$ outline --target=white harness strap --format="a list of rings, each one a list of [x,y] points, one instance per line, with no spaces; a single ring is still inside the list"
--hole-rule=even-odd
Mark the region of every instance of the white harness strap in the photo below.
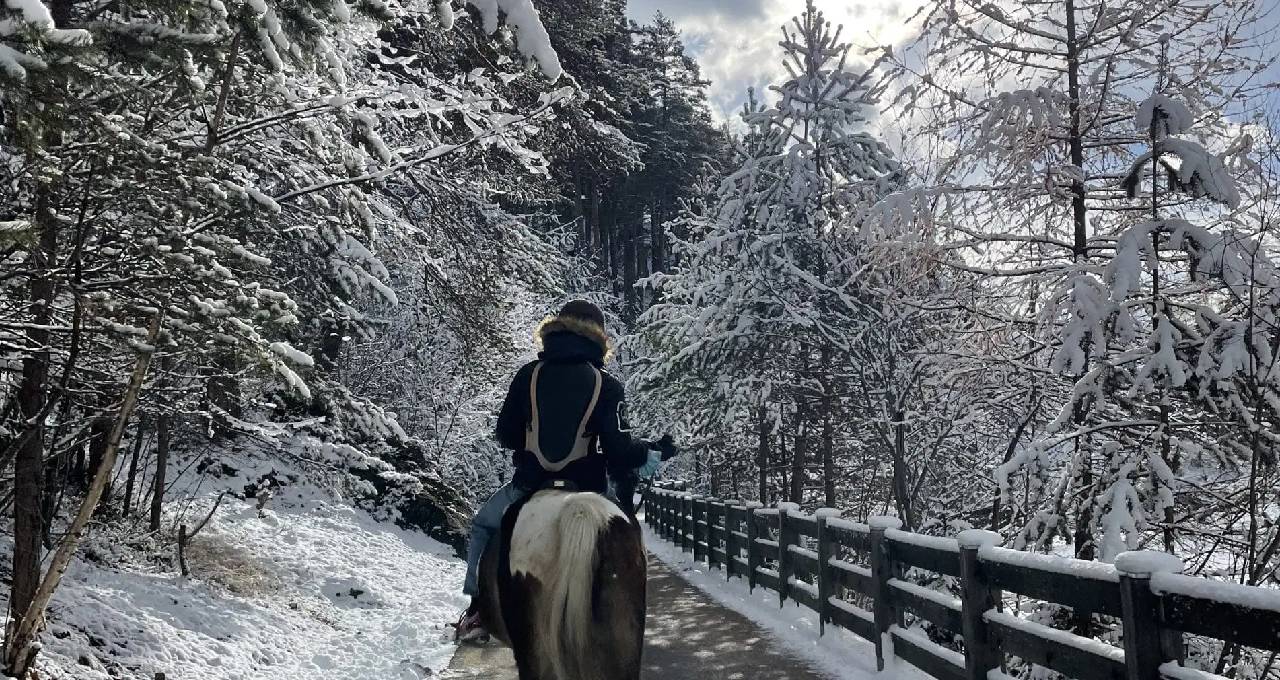
[[[578,426],[572,448],[566,457],[557,461],[550,461],[541,449],[540,442],[540,422],[537,389],[540,373],[544,363],[539,361],[535,366],[530,382],[530,394],[531,416],[526,432],[525,449],[534,454],[543,468],[551,472],[559,472],[571,463],[588,455],[591,450],[592,439],[584,434],[591,416],[598,402],[602,386],[602,376],[600,370],[592,366],[594,381],[592,396]]]

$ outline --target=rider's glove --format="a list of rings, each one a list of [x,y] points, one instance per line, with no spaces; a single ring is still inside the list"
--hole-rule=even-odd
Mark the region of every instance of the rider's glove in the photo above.
[[[665,461],[676,456],[679,452],[674,443],[670,433],[666,434],[657,442],[653,446],[661,452],[661,460]]]
[[[653,450],[649,451],[646,463],[637,469],[636,473],[639,478],[647,480],[652,478],[656,473],[662,460],[660,452]]]

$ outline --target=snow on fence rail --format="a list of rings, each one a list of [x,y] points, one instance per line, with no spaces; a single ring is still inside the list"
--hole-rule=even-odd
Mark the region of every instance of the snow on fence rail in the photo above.
[[[1037,555],[996,547],[997,535],[981,531],[966,531],[954,540],[900,531],[894,518],[874,517],[865,524],[842,519],[828,509],[808,516],[789,503],[767,508],[697,496],[672,488],[656,488],[646,497],[646,520],[656,534],[730,577],[746,578],[752,589],[762,587],[818,612],[821,629],[833,624],[874,642],[878,667],[883,670],[886,652],[893,654],[940,680],[986,680],[998,676],[1007,654],[1081,680],[1185,680],[1190,670],[1183,667],[1183,632],[1270,651],[1280,651],[1280,591],[1235,585],[1175,574],[1182,566],[1169,555],[1138,552],[1121,554],[1116,566],[1058,557]],[[1121,619],[1123,648],[1036,623],[1002,611],[1005,592],[1068,606],[1080,615],[1101,614]],[[908,567],[958,578],[961,599],[911,583],[900,578]],[[964,655],[936,644],[919,631],[905,628],[906,612],[964,640]],[[1200,680],[1218,677],[1195,671]]]

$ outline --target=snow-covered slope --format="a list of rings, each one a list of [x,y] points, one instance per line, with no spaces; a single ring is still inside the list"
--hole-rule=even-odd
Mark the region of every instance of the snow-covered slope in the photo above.
[[[416,679],[426,677],[446,665],[452,648],[442,625],[465,604],[458,593],[464,567],[447,547],[421,534],[384,523],[303,481],[291,481],[269,502],[260,517],[254,501],[227,496],[207,527],[195,538],[188,555],[192,576],[183,580],[171,564],[147,563],[147,550],[124,546],[100,530],[73,566],[56,597],[41,657],[42,677],[87,680],[124,677],[153,679],[158,671],[170,677],[206,680]],[[251,463],[243,473],[213,482],[185,511],[185,521],[193,525],[206,515],[221,487],[233,489],[258,470]]]

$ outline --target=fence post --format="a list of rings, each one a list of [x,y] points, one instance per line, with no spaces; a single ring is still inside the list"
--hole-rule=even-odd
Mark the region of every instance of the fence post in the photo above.
[[[993,532],[975,529],[963,531],[957,537],[960,548],[961,598],[962,609],[961,613],[962,635],[964,642],[967,680],[987,680],[989,670],[1001,667],[1002,654],[985,620],[985,613],[994,607],[999,595],[991,589],[982,570],[978,552],[984,545],[997,545],[1002,539]]]
[[[706,549],[703,542],[706,533],[704,529],[709,499],[703,496],[695,496],[692,502],[692,515],[693,553],[695,562],[702,563],[706,558]]]
[[[662,504],[662,533],[664,538],[669,541],[673,541],[672,522],[672,507],[675,496],[674,492],[668,490],[664,494]]]
[[[794,534],[787,520],[789,513],[799,512],[799,506],[792,503],[782,502],[777,504],[778,515],[778,590],[780,607],[785,605],[785,601],[790,595],[790,579],[794,570],[792,564],[793,558],[790,552],[790,546],[798,544],[798,535]]]
[[[673,501],[672,515],[673,525],[673,541],[677,548],[681,550],[685,549],[684,530],[684,511],[685,495],[683,491],[677,494]]]
[[[668,490],[664,494],[662,504],[662,532],[665,539],[672,542],[674,539],[672,528],[673,514],[672,510],[675,497],[675,492]]]
[[[717,549],[719,545],[717,518],[722,515],[725,507],[722,501],[712,499],[707,505],[707,556],[709,568],[724,567],[717,556]]]
[[[1160,665],[1169,660],[1181,660],[1181,633],[1161,628],[1162,600],[1151,590],[1151,578],[1154,573],[1180,573],[1185,567],[1180,559],[1168,553],[1149,551],[1129,551],[1117,556],[1114,563],[1120,574],[1123,643],[1128,680],[1161,680]]]
[[[724,509],[725,567],[726,580],[731,580],[738,566],[735,558],[739,555],[738,539],[735,535],[740,517],[739,505],[731,502],[727,502]]]
[[[683,546],[680,534],[680,528],[682,525],[681,515],[682,499],[682,493],[678,492],[673,492],[669,500],[668,513],[668,538],[678,548]]]
[[[890,604],[888,582],[893,576],[893,568],[885,535],[886,530],[899,528],[902,524],[901,520],[887,516],[872,516],[867,519],[870,527],[873,617],[877,634],[875,639],[877,670],[882,672],[885,667],[884,649],[886,636],[895,619],[893,609]]]
[[[760,507],[758,503],[748,504],[745,517],[747,540],[747,546],[748,578],[749,590],[753,592],[757,585],[757,576],[760,563],[760,548],[758,544],[759,534],[755,510]]]
[[[666,498],[665,494],[662,490],[655,488],[650,493],[653,499],[653,517],[655,533],[660,537],[665,538],[665,516]]]
[[[659,526],[660,532],[664,539],[671,540],[670,523],[670,513],[672,493],[665,490],[660,497]]]
[[[684,500],[684,493],[680,492],[673,498],[672,517],[672,538],[673,542],[678,549],[683,550],[684,546],[683,528],[684,526],[683,514]]]
[[[681,507],[681,535],[682,549],[686,552],[691,552],[695,549],[692,544],[695,533],[694,529],[693,514],[693,510],[694,498],[693,494],[685,494],[682,500]]]
[[[704,536],[706,543],[703,549],[705,558],[709,568],[715,565],[714,560],[714,542],[715,530],[714,521],[716,510],[716,505],[721,501],[714,497],[706,497],[704,507],[704,517],[705,523]]]
[[[832,583],[830,561],[834,555],[833,544],[827,527],[830,519],[839,517],[841,511],[831,508],[821,508],[816,512],[818,565],[817,566],[818,609],[820,628],[820,636],[825,634],[825,627],[831,620],[831,606],[830,601],[834,588]]]
[[[667,538],[678,548],[682,545],[679,534],[680,521],[679,516],[679,511],[682,495],[678,492],[672,491],[671,495],[668,500],[667,513]]]

